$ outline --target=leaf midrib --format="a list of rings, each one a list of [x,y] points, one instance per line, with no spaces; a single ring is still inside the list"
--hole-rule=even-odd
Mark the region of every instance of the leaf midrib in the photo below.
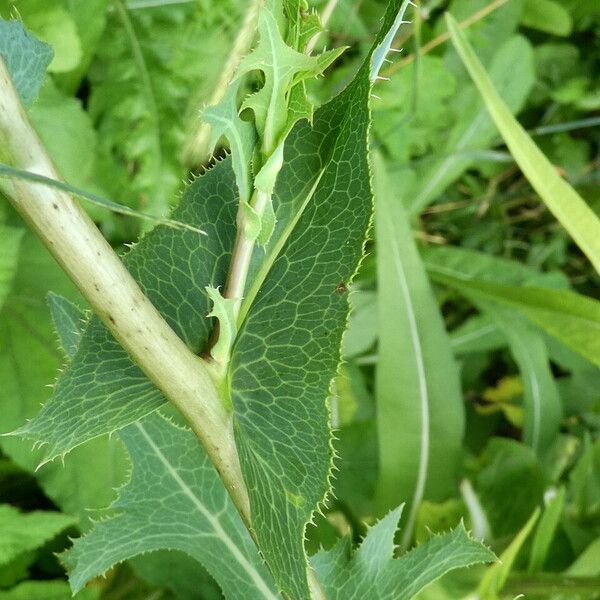
[[[142,424],[139,421],[134,424],[145,440],[152,451],[163,465],[167,473],[175,482],[181,490],[190,500],[196,508],[210,524],[216,536],[226,547],[247,573],[258,589],[264,597],[270,600],[279,600],[271,591],[260,575],[253,566],[240,551],[236,544],[228,535],[219,522],[180,476],[176,470],[161,450],[155,443]]]

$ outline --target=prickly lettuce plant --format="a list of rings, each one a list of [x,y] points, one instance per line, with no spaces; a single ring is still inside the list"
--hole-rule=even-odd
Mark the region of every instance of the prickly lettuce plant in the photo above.
[[[104,518],[63,556],[75,591],[118,562],[151,550],[181,549],[204,565],[228,598],[347,598],[352,597],[411,598],[425,585],[451,569],[492,560],[494,556],[460,528],[396,558],[394,540],[401,509],[392,512],[371,529],[355,553],[347,539],[309,559],[304,548],[305,528],[328,497],[334,458],[327,400],[340,359],[340,346],[348,315],[347,289],[362,258],[373,209],[368,144],[371,90],[411,2],[392,0],[368,57],[344,91],[315,112],[307,95],[306,80],[322,75],[343,49],[312,55],[305,48],[319,29],[319,21],[299,0],[268,1],[260,11],[256,46],[241,62],[223,101],[204,110],[203,118],[212,128],[212,146],[225,137],[232,153],[190,184],[172,218],[191,227],[183,229],[160,224],[119,260],[83,212],[63,190],[13,179],[5,190],[84,294],[96,314],[88,317],[63,300],[52,299],[53,318],[69,361],[57,381],[52,398],[35,418],[13,433],[44,445],[48,462],[99,436],[118,432],[131,457],[131,477]],[[16,94],[31,98],[26,69],[44,70],[45,47],[23,34],[7,52],[0,101],[3,155],[13,166],[55,179],[59,178],[28,122]],[[256,91],[243,98],[243,78],[250,74],[258,83]]]

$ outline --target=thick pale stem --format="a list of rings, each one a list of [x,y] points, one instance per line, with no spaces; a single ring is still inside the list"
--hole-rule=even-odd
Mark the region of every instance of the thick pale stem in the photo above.
[[[246,524],[250,526],[250,512],[247,492],[243,480],[233,435],[231,418],[221,402],[213,382],[203,362],[189,350],[147,298],[92,221],[73,198],[63,191],[40,184],[14,179],[3,187],[16,208],[30,224],[115,337],[145,373],[186,418],[215,465]],[[0,148],[15,167],[55,179],[60,178],[26,116],[3,60],[0,57]]]

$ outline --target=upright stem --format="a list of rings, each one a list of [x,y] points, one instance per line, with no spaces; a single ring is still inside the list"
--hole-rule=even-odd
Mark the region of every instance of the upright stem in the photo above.
[[[232,419],[222,404],[210,375],[202,360],[193,354],[169,326],[145,295],[91,220],[74,199],[64,191],[28,181],[14,179],[2,186],[15,207],[30,224],[115,337],[144,372],[174,405],[182,412],[213,462],[245,523],[250,529],[250,511],[247,490],[243,480],[232,429]],[[27,118],[4,62],[0,57],[0,147],[15,167],[58,180],[59,175]]]
[[[224,297],[238,300],[235,309],[235,318],[238,318],[241,303],[244,293],[253,251],[255,246],[255,240],[250,240],[246,237],[243,219],[244,212],[240,211],[238,218],[237,234],[231,259],[230,268],[225,288]],[[258,215],[262,214],[270,199],[269,195],[260,191],[255,191],[255,201],[251,204]]]

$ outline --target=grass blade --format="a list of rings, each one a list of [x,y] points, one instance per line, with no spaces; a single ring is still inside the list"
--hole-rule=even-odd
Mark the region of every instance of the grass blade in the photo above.
[[[519,123],[512,115],[498,94],[479,60],[453,17],[449,13],[446,17],[452,41],[480,92],[491,115],[515,160],[533,187],[550,210],[593,264],[596,270],[600,273],[600,220],[574,189],[559,175],[556,169],[539,149]]]

